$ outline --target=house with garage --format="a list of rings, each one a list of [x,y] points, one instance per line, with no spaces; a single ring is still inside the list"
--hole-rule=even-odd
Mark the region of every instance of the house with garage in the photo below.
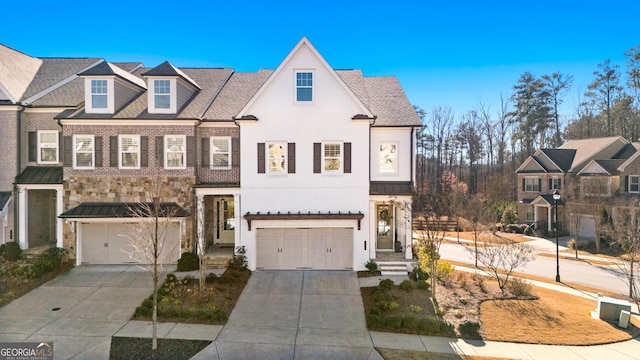
[[[559,226],[562,231],[570,231],[586,238],[594,238],[596,233],[596,223],[616,212],[613,210],[621,195],[633,188],[634,177],[625,173],[634,167],[629,165],[634,163],[640,149],[640,143],[633,143],[621,137],[609,137],[588,139],[571,140],[556,149],[539,149],[516,170],[518,178],[518,214],[520,222],[533,224],[536,229],[552,232],[555,219],[555,204],[552,194],[556,191],[562,196],[557,203],[559,211]],[[572,229],[571,218],[580,220],[573,220],[574,224],[579,224],[579,229]]]
[[[223,68],[178,68],[167,61],[150,69],[139,63],[111,63],[103,59],[56,59],[73,65],[58,69],[54,60],[27,57],[42,63],[29,83],[44,82],[11,105],[21,109],[19,156],[21,166],[15,168],[6,192],[18,210],[17,236],[23,249],[36,242],[37,227],[49,223],[47,238],[67,249],[78,265],[86,263],[109,264],[135,262],[125,251],[136,222],[146,221],[133,214],[138,207],[161,198],[163,212],[173,211],[167,239],[176,252],[163,254],[163,262],[175,262],[183,251],[200,251],[209,254],[227,248],[245,247],[250,269],[363,269],[366,262],[384,252],[400,252],[401,257],[411,259],[411,198],[414,180],[415,132],[422,125],[395,76],[367,77],[358,70],[334,70],[306,38],[302,38],[276,69],[242,73]],[[57,73],[57,78],[45,83],[46,74]]]

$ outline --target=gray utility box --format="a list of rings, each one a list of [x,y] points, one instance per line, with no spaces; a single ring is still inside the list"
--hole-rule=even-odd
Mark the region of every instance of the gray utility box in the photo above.
[[[618,325],[620,328],[624,328],[625,330],[628,326],[630,321],[630,312],[628,311],[622,310],[624,311],[621,311],[619,320]]]
[[[599,293],[596,311],[598,318],[607,321],[615,322],[619,322],[621,312],[624,311],[631,312],[631,305],[628,301],[602,296]]]

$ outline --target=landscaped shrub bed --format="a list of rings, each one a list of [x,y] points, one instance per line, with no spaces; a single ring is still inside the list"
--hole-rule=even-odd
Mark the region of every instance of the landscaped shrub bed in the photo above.
[[[207,275],[205,288],[201,292],[199,286],[199,280],[195,278],[177,279],[174,274],[169,274],[158,292],[158,319],[162,322],[174,322],[212,324],[220,325],[225,324],[237,300],[249,279],[251,272],[244,267],[234,268],[230,267],[219,277]],[[146,298],[136,310],[133,319],[138,320],[151,320],[153,304],[152,297]]]
[[[49,248],[36,258],[28,260],[22,258],[22,252],[16,242],[12,242],[0,246],[0,306],[4,305],[63,273],[71,269],[74,266],[66,261],[66,250],[59,248]]]

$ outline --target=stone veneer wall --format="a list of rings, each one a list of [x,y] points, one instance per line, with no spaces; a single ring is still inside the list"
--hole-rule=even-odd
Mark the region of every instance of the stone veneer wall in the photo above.
[[[156,177],[142,176],[64,176],[64,207],[65,211],[85,202],[107,202],[111,203],[126,202],[149,202],[153,201]],[[181,252],[192,250],[192,242],[194,209],[193,204],[193,186],[195,182],[195,177],[177,176],[159,176],[160,185],[159,195],[162,202],[174,202],[188,210],[192,215],[185,220],[186,231],[181,240]],[[71,232],[69,226],[64,225],[64,247],[70,250],[70,257],[75,258],[76,241],[75,234]]]

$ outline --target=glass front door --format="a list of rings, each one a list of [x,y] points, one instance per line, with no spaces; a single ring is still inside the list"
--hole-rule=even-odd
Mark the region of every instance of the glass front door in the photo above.
[[[217,219],[217,236],[221,244],[234,244],[235,240],[235,235],[234,237],[235,229],[234,204],[234,197],[225,197],[217,201],[217,209],[216,213]]]
[[[377,250],[393,250],[394,221],[393,210],[392,206],[387,204],[381,204],[377,206],[377,228],[376,232],[377,236]]]

